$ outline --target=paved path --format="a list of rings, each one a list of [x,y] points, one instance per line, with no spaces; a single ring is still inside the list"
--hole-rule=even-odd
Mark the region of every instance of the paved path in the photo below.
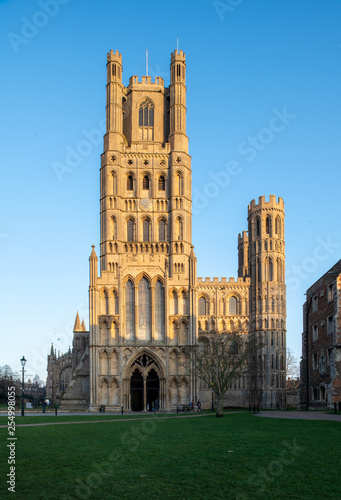
[[[141,421],[155,419],[152,417],[137,417],[135,418],[121,418],[111,419],[89,420],[75,421],[67,422],[69,421],[61,422],[51,422],[29,423],[25,424],[16,422],[16,427],[26,427],[39,426],[60,425],[83,424],[97,423],[116,422],[122,422]],[[216,413],[211,413],[207,414],[199,414],[179,415],[175,415],[173,413],[171,418],[169,415],[160,416],[162,415],[157,415],[155,418],[157,421],[172,418],[191,418],[212,416]],[[7,428],[7,425],[0,425],[0,428]],[[230,413],[235,413],[234,411]]]
[[[263,412],[254,415],[259,417],[276,418],[296,419],[309,420],[322,420],[337,421],[341,422],[341,415],[328,414],[323,411],[270,411],[268,412]]]

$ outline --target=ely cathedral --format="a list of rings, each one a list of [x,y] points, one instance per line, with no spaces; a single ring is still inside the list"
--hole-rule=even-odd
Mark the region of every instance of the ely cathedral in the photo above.
[[[256,338],[258,343],[250,359],[251,371],[234,382],[225,399],[224,406],[245,406],[256,403],[266,408],[280,408],[285,406],[286,301],[285,278],[284,202],[271,195],[268,201],[262,196],[248,205],[248,230],[238,235],[238,278],[198,278],[196,271],[196,259],[192,242],[191,191],[191,163],[186,132],[186,69],[185,55],[181,50],[171,53],[170,86],[165,88],[163,78],[131,76],[127,88],[122,84],[122,55],[112,51],[107,55],[106,128],[100,172],[100,246],[97,254],[94,245],[90,256],[89,329],[76,317],[72,350],[60,356],[52,347],[48,360],[47,397],[65,409],[88,409],[95,412],[104,404],[108,410],[145,411],[156,401],[161,411],[173,411],[179,405],[200,399],[204,409],[211,406],[212,389],[194,375],[189,366],[190,352],[213,332],[239,334],[242,339]]]

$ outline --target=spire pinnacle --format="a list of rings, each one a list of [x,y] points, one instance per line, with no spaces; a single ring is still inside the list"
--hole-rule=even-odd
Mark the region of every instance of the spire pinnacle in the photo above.
[[[76,332],[82,331],[82,327],[81,325],[79,315],[77,310],[77,313],[74,326],[73,331]]]
[[[82,325],[81,323],[82,331],[87,331],[86,328],[85,323],[83,318],[82,321]]]
[[[97,256],[95,250],[95,245],[92,245],[92,251],[90,257],[90,258],[94,259],[93,258],[97,259]]]

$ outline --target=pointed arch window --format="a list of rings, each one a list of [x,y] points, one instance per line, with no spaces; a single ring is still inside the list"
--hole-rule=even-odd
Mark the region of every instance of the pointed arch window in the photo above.
[[[104,294],[105,310],[105,314],[108,315],[109,313],[109,298],[107,290],[104,290]]]
[[[162,174],[159,178],[158,185],[159,191],[165,191],[165,185],[166,183],[165,178]]]
[[[277,262],[277,281],[281,282],[283,279],[283,270],[281,258],[280,260],[278,257]]]
[[[266,235],[267,233],[270,237],[271,235],[271,217],[268,215],[266,218]]]
[[[160,220],[159,223],[159,241],[162,242],[166,241],[166,222],[164,220]]]
[[[128,191],[132,191],[133,189],[133,184],[134,184],[133,180],[133,176],[130,174],[129,176],[128,174],[127,181],[127,189]]]
[[[135,225],[133,220],[131,219],[130,218],[127,222],[127,241],[129,242],[133,242],[135,239]]]
[[[142,278],[139,283],[138,290],[138,307],[139,311],[138,318],[138,336],[140,340],[147,340],[150,338],[151,328],[151,315],[150,311],[151,307],[150,290],[149,284],[146,278]]]
[[[181,172],[178,172],[176,175],[176,184],[177,194],[181,196],[183,195],[183,177]]]
[[[114,303],[114,314],[119,314],[119,305],[118,294],[116,290],[115,289],[113,293]]]
[[[164,340],[165,332],[164,328],[165,322],[165,314],[164,289],[159,279],[155,285],[155,338],[158,340]]]
[[[275,233],[278,235],[282,234],[281,233],[281,220],[279,216],[276,216],[275,223]]]
[[[147,219],[146,218],[143,222],[143,241],[145,242],[149,242],[150,240],[150,221]]]
[[[183,315],[187,315],[188,313],[188,304],[187,295],[185,291],[182,291],[181,297],[182,307],[182,313]]]
[[[273,261],[271,257],[269,257],[268,262],[268,281],[273,281]]]
[[[257,216],[255,219],[255,236],[258,237],[260,236],[260,218]]]
[[[150,180],[148,175],[145,175],[143,178],[143,190],[149,190],[149,188]]]
[[[206,297],[200,297],[198,303],[198,314],[201,315],[206,315],[207,313],[207,302],[205,298]]]
[[[112,219],[112,239],[115,240],[117,239],[117,221],[115,216],[113,216]]]
[[[261,261],[258,257],[257,260],[257,281],[260,282],[262,281],[262,270]]]
[[[147,99],[143,102],[142,102],[139,108],[139,126],[142,127],[153,127],[154,125],[154,108],[152,103]]]
[[[125,303],[126,309],[126,338],[131,341],[134,337],[135,321],[135,309],[134,290],[133,283],[129,279],[126,285],[126,305]]]
[[[117,179],[116,172],[112,172],[112,193],[113,195],[117,194]]]
[[[236,297],[232,296],[229,300],[229,314],[232,315],[233,315],[237,314],[237,301]]]
[[[183,221],[181,217],[178,217],[176,220],[176,239],[181,240],[183,240]]]
[[[172,295],[172,305],[171,303],[172,314],[177,315],[179,314],[178,309],[178,295],[176,290],[173,290]]]

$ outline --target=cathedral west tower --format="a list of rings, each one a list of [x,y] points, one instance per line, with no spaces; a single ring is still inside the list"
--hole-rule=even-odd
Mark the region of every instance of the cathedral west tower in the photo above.
[[[192,175],[186,130],[186,58],[182,50],[171,53],[170,85],[165,87],[162,77],[132,76],[127,87],[122,84],[123,67],[121,53],[112,51],[107,54],[106,129],[100,172],[100,248],[97,256],[94,245],[90,256],[89,333],[83,326],[75,328],[73,352],[59,357],[52,351],[48,359],[49,395],[53,402],[61,402],[61,407],[89,408],[95,412],[104,404],[108,410],[145,411],[156,405],[164,411],[175,410],[177,406],[200,398],[204,407],[211,407],[212,389],[195,377],[189,368],[190,353],[201,342],[208,342],[213,332],[224,334],[238,334],[241,341],[239,348],[252,339],[257,340],[250,361],[251,371],[234,382],[225,399],[225,406],[244,406],[257,403],[264,407],[285,407],[285,304],[284,201],[271,195],[268,201],[262,195],[257,203],[253,199],[248,208],[248,229],[238,236],[238,278],[198,278],[196,274],[196,259],[192,242],[191,189]]]

